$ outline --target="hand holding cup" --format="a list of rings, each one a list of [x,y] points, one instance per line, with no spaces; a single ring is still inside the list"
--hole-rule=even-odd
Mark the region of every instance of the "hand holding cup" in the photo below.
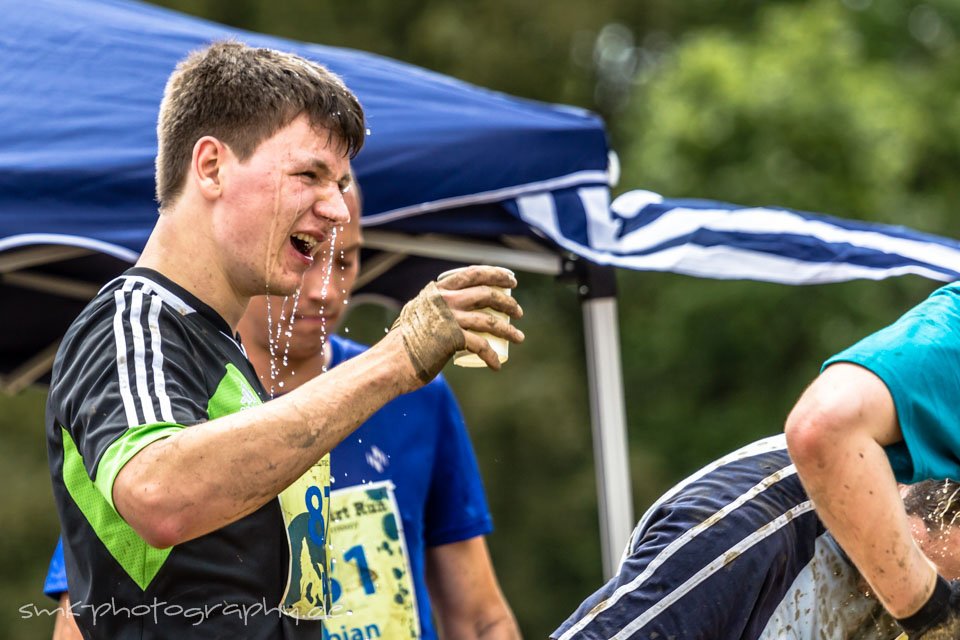
[[[495,370],[499,370],[502,362],[496,351],[481,334],[487,334],[493,338],[519,343],[524,339],[523,333],[509,323],[510,318],[519,319],[523,314],[522,309],[509,293],[517,284],[512,272],[502,268],[486,266],[471,266],[445,273],[439,282],[431,282],[412,300],[405,305],[393,327],[400,329],[407,354],[421,382],[425,383],[435,377],[453,354],[461,350],[476,355],[480,361]],[[491,310],[502,315],[492,315]]]
[[[519,342],[515,336],[492,333],[489,329],[496,325],[494,319],[498,319],[509,325],[511,317],[518,318],[522,317],[522,311],[511,296],[512,289],[516,284],[513,272],[503,268],[495,268],[508,274],[513,284],[507,285],[505,280],[499,279],[497,284],[484,285],[492,290],[490,299],[491,305],[480,308],[469,307],[470,311],[486,314],[488,318],[481,319],[475,316],[469,319],[470,326],[460,323],[469,333],[485,340],[496,355],[498,364],[501,365],[509,359],[509,341]],[[444,272],[437,277],[438,286],[442,289],[448,287],[455,290],[464,288],[463,282],[469,282],[467,272],[478,267],[464,267]],[[466,367],[477,367],[492,366],[476,352],[468,348],[458,351],[454,356],[454,365]],[[463,273],[465,278],[459,281],[450,279],[459,277]],[[502,274],[497,274],[497,278],[502,278]]]

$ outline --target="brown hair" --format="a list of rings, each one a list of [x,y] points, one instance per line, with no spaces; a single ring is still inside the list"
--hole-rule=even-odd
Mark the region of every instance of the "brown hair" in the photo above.
[[[928,531],[934,532],[952,526],[960,526],[960,483],[950,480],[927,480],[910,486],[904,498],[904,506],[908,514],[920,517],[923,521]]]
[[[182,191],[194,145],[203,136],[210,135],[222,141],[243,161],[253,154],[258,145],[302,114],[306,114],[314,128],[324,128],[351,158],[356,156],[365,141],[365,123],[362,107],[340,78],[321,65],[295,55],[264,48],[253,48],[235,41],[224,41],[192,53],[178,64],[167,83],[160,109],[157,131],[159,149],[156,161],[156,197],[162,210],[172,204]]]

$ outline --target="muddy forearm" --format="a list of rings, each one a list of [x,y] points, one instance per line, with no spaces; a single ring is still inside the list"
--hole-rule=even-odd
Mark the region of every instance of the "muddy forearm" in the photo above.
[[[850,364],[839,364],[828,367],[802,396],[787,421],[786,432],[789,451],[799,475],[823,522],[860,571],[889,612],[899,618],[911,615],[926,601],[933,589],[936,572],[914,541],[890,464],[883,447],[902,440],[893,400],[884,383],[868,370]]]
[[[168,546],[203,535],[237,520],[274,498],[388,400],[419,386],[399,335],[389,335],[379,345],[284,396],[263,405],[183,430],[174,436],[147,446],[126,464],[113,485],[116,509],[147,541],[156,546]]]
[[[797,466],[807,492],[813,500],[820,518],[863,575],[878,598],[895,617],[903,617],[916,611],[926,601],[933,587],[935,570],[914,542],[893,475],[882,448],[870,439],[854,440],[834,449],[832,455],[823,457],[813,466],[805,466],[798,461]]]

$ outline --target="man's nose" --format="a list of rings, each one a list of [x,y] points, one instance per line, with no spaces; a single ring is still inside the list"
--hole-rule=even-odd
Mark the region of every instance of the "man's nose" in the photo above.
[[[342,225],[347,224],[350,220],[350,215],[343,196],[336,183],[332,183],[332,189],[326,188],[320,196],[314,206],[314,211],[315,215],[326,219],[337,225]]]

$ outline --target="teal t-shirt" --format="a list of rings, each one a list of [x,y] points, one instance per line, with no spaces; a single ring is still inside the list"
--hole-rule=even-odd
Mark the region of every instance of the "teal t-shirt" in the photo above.
[[[898,481],[908,483],[931,479],[960,478],[960,283],[953,283],[937,290],[891,325],[880,330],[827,360],[822,368],[840,362],[850,362],[870,370],[884,382],[892,395],[904,441],[887,447],[886,451]]]

